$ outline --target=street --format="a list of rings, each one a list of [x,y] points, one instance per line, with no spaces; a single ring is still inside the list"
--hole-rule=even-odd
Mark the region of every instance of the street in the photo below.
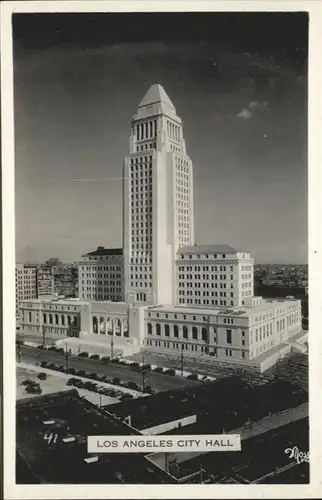
[[[101,376],[105,375],[111,379],[116,377],[125,382],[135,382],[138,386],[142,387],[143,383],[143,377],[141,372],[135,371],[127,366],[114,364],[103,364],[102,362],[85,358],[81,358],[74,356],[70,356],[68,360],[68,367],[83,370],[88,373],[95,373]],[[200,385],[200,382],[191,381],[179,376],[173,376],[151,372],[148,371],[145,376],[146,381],[146,385],[150,385],[152,389],[157,392],[178,389],[194,385]],[[58,364],[65,366],[65,355],[53,351],[49,351],[22,345],[20,348],[20,361],[35,365],[40,364],[42,360]]]

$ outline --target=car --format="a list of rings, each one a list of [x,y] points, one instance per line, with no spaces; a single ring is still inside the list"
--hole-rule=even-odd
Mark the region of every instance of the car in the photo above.
[[[26,386],[25,390],[27,393],[34,394],[41,394],[42,392],[40,385],[41,384],[34,384],[30,385],[30,384]]]
[[[77,385],[76,384],[78,381],[78,379],[72,377],[71,379],[70,377],[66,383],[66,385],[71,386]]]
[[[78,355],[78,357],[84,357],[88,358],[89,355],[88,352],[80,352]]]
[[[100,358],[101,357],[97,354],[94,354],[88,357],[91,359],[94,360],[99,360]]]
[[[21,384],[22,386],[26,386],[35,384],[36,382],[32,380],[28,379],[26,379],[22,381]]]
[[[41,380],[46,380],[47,378],[47,374],[45,372],[42,372],[38,373],[37,377]]]
[[[110,361],[111,361],[109,356],[104,356],[106,357],[103,357],[99,360],[103,363],[110,363]]]

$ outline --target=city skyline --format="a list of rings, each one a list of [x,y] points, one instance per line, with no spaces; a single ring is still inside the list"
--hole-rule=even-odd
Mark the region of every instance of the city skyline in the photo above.
[[[230,46],[223,35],[224,27],[232,26],[233,21],[212,13],[213,23],[223,24],[217,38],[211,36],[214,24],[206,25],[203,40],[187,41],[184,30],[189,31],[189,20],[185,19],[182,38],[174,39],[174,26],[170,25],[166,39],[141,40],[136,39],[132,30],[122,42],[103,37],[101,29],[111,23],[111,15],[100,15],[101,25],[90,15],[84,25],[92,27],[86,32],[82,43],[72,36],[66,41],[67,26],[52,14],[47,37],[34,38],[23,31],[29,20],[14,21],[16,138],[16,233],[17,261],[43,261],[54,256],[64,261],[77,261],[82,254],[101,245],[119,248],[122,241],[122,162],[128,149],[129,123],[138,104],[152,83],[161,83],[175,104],[183,121],[188,151],[194,166],[196,244],[228,244],[252,253],[257,263],[303,264],[307,263],[307,177],[306,154],[306,53],[305,36],[297,42],[298,31],[288,32],[289,38],[287,48],[279,35],[274,43],[266,32],[266,45],[258,43],[258,37],[250,41],[240,27]],[[116,23],[122,33],[126,17],[119,16]],[[291,26],[291,15],[285,18],[285,25]],[[303,34],[307,28],[307,20],[304,14]],[[100,27],[98,36],[93,26]]]

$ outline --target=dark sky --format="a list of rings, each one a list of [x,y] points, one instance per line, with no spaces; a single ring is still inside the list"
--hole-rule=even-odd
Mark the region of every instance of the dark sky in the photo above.
[[[121,179],[122,163],[128,148],[129,122],[137,106],[150,85],[158,81],[164,86],[183,121],[188,153],[194,164],[195,230],[197,243],[229,244],[251,252],[258,263],[307,263],[307,42],[308,20],[306,13],[182,13],[174,14],[18,14],[13,17],[14,51],[16,166],[16,234],[17,260],[44,260],[54,255],[66,261],[78,259],[80,255],[100,245],[121,246]]]

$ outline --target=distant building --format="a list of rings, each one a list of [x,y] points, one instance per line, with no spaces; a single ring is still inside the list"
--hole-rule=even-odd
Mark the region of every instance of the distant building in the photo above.
[[[15,269],[15,277],[16,311],[16,321],[19,325],[20,317],[20,302],[24,300],[28,300],[37,298],[37,266],[27,265],[21,263],[17,263]]]
[[[79,284],[79,298],[83,300],[87,300],[104,301],[108,300],[121,303],[124,299],[124,265],[123,250],[119,248],[106,248],[99,246],[96,250],[83,255],[78,264]]]
[[[54,291],[54,281],[53,268],[50,266],[42,265],[37,266],[37,296],[40,297],[45,296],[52,295]]]
[[[78,296],[78,271],[77,266],[69,264],[62,264],[64,265],[53,266],[53,289],[54,293],[68,297],[74,298]]]

